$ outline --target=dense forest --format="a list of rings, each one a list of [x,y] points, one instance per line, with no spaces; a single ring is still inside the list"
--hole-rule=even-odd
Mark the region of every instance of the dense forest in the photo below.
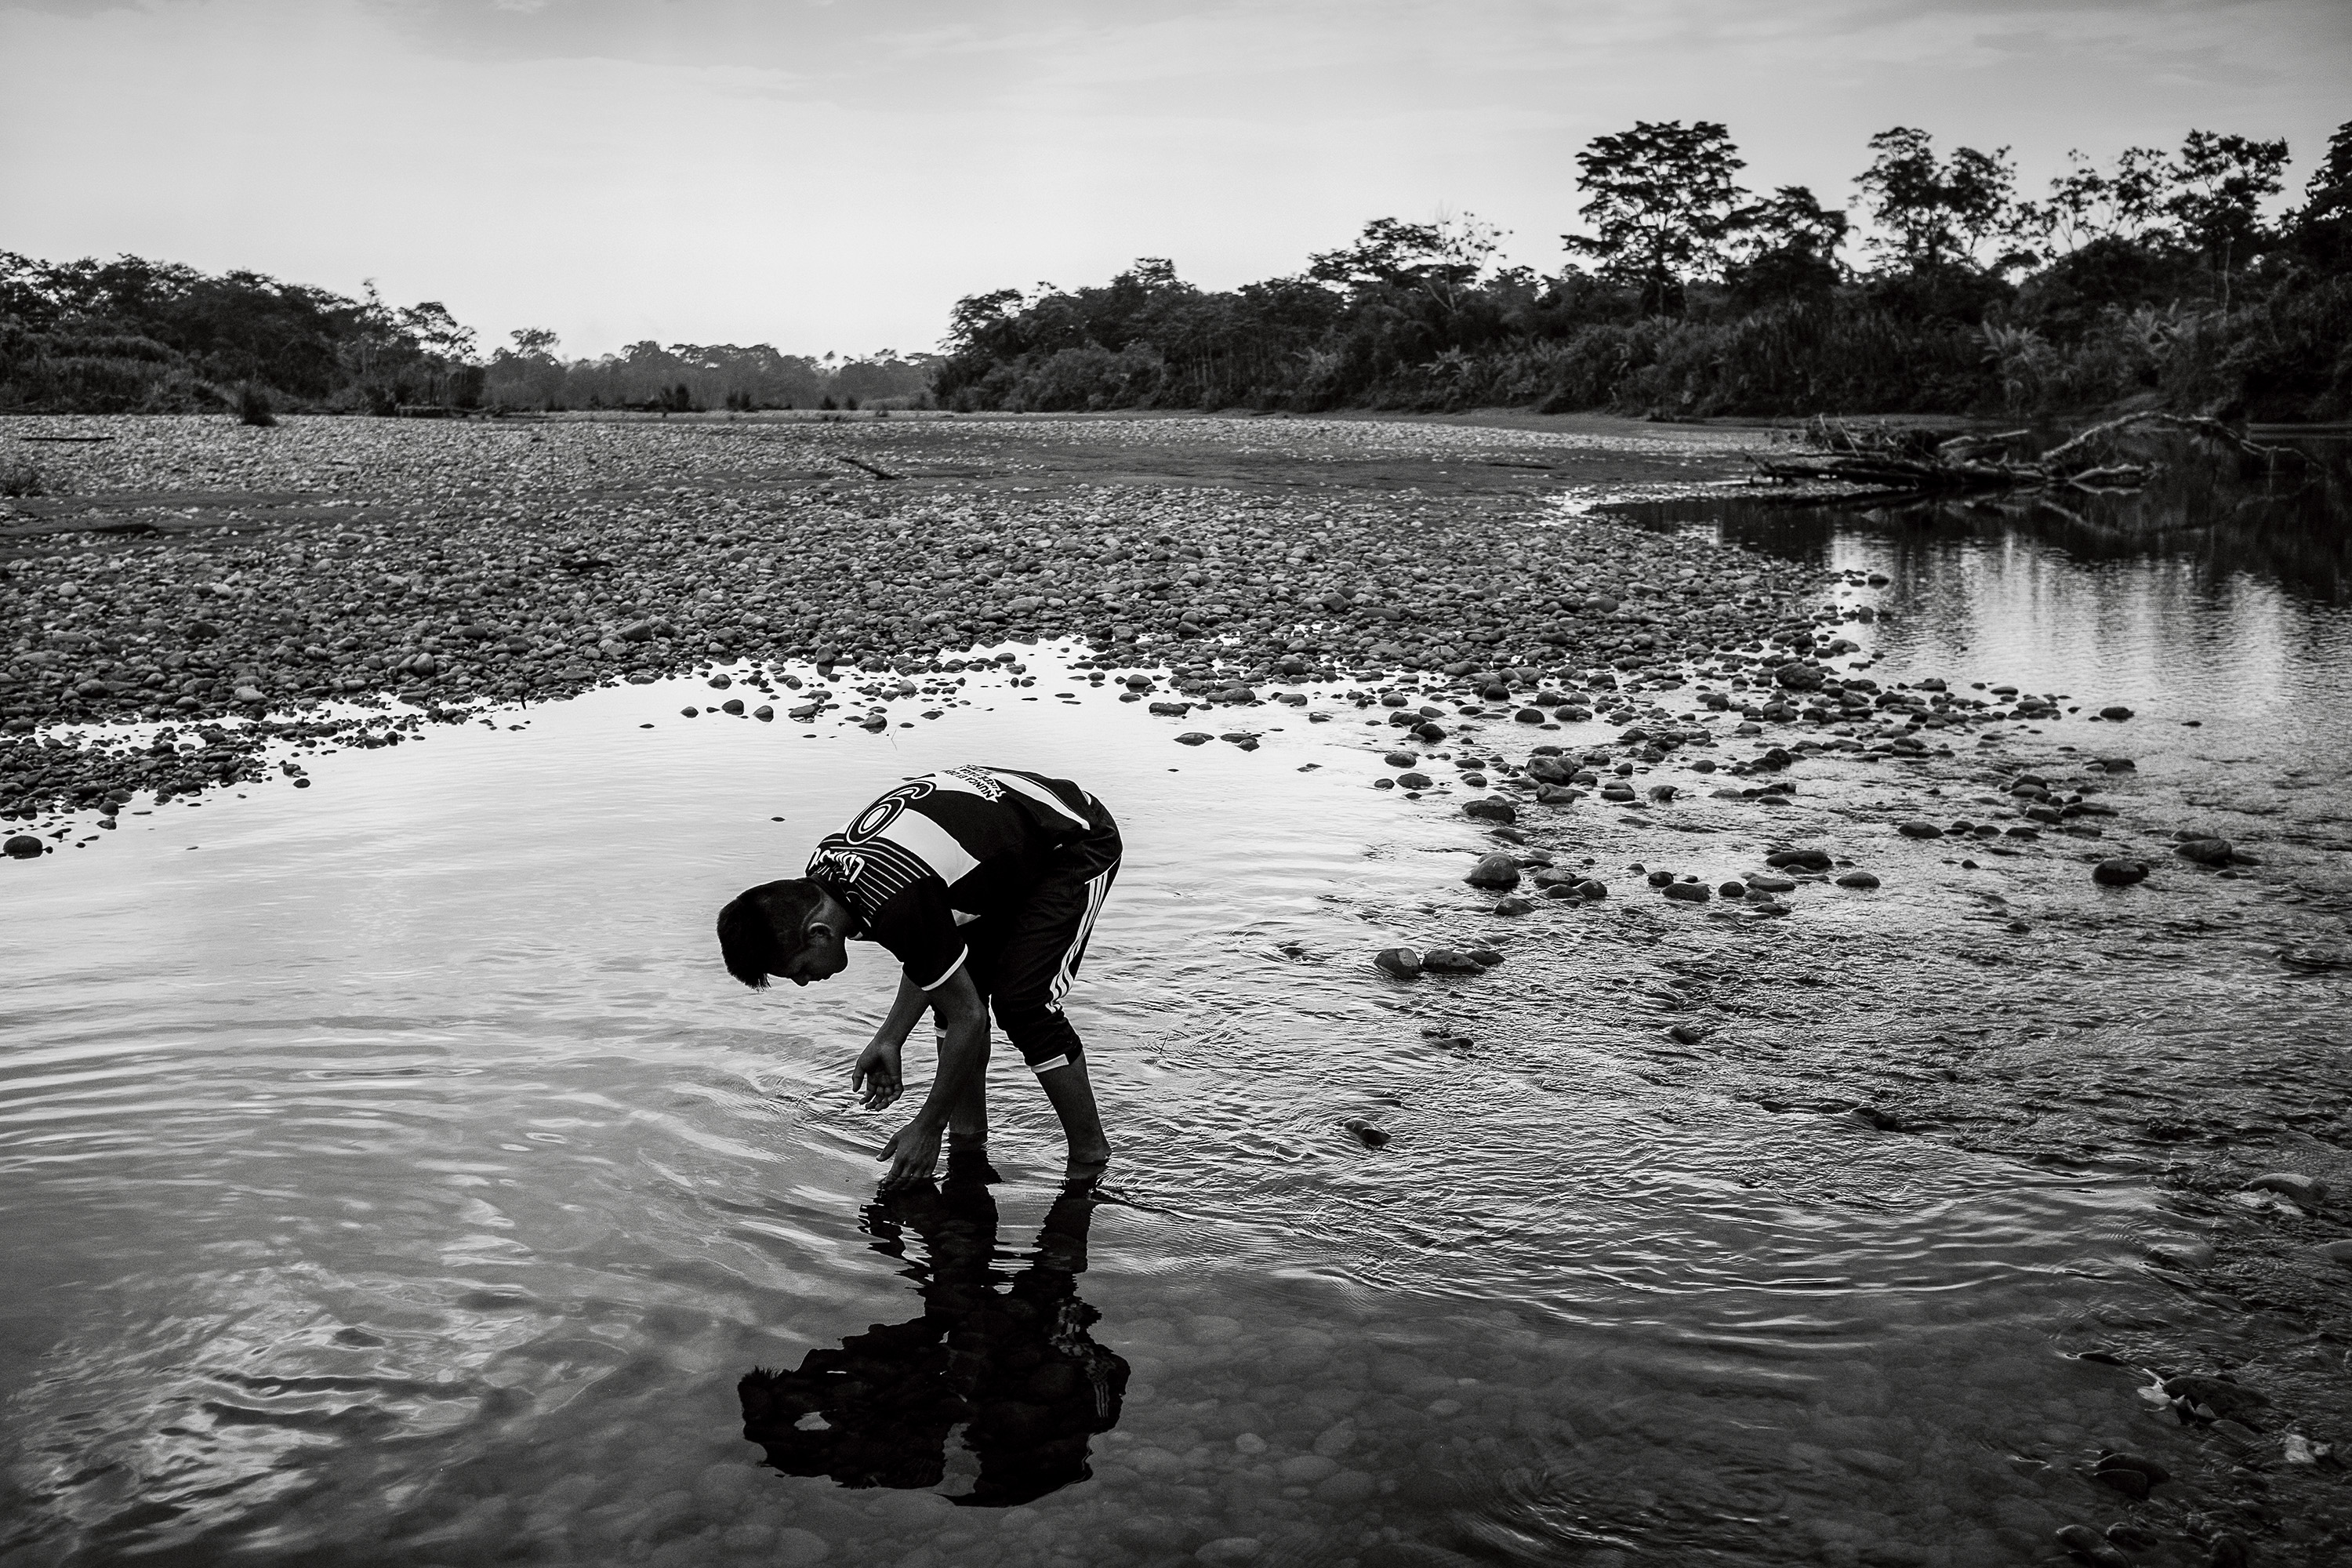
[[[485,358],[473,333],[436,300],[394,309],[369,288],[359,300],[244,270],[212,276],[188,267],[132,258],[53,264],[0,251],[0,411],[171,412],[241,407],[389,414],[404,407],[555,410],[900,406],[927,402],[935,356],[809,359],[758,346],[638,343],[602,358],[562,360],[553,332],[526,329]]]
[[[1759,197],[1737,183],[1743,163],[1724,125],[1665,121],[1593,140],[1579,156],[1581,231],[1562,237],[1571,260],[1551,276],[1493,265],[1501,235],[1474,219],[1370,222],[1353,246],[1311,257],[1303,273],[1215,292],[1184,284],[1166,259],[1145,258],[1102,287],[985,293],[959,301],[935,391],[946,407],[1039,410],[1170,406],[1613,409],[1667,416],[1836,411],[2035,414],[2127,405],[2284,421],[2352,417],[2352,123],[2339,129],[2297,199],[2284,200],[2287,143],[2192,131],[2176,153],[2135,147],[2105,167],[2076,155],[2040,199],[2020,195],[2009,149],[1938,151],[1927,132],[1900,126],[1873,137],[1857,185],[1867,227],[1795,185]]]
[[[0,409],[112,412],[229,408],[390,413],[404,407],[691,410],[942,405],[958,409],[1468,407],[1605,408],[1671,417],[1730,414],[2052,412],[2138,405],[2274,421],[2352,417],[2352,123],[2338,130],[2298,195],[2286,192],[2287,143],[2191,131],[2176,152],[2134,147],[2104,167],[2076,155],[2040,198],[2021,195],[2009,149],[1938,151],[1927,132],[1899,126],[1872,138],[1856,185],[1866,225],[1794,185],[1759,196],[1738,183],[1744,161],[1721,123],[1660,121],[1593,140],[1578,156],[1580,230],[1561,237],[1570,258],[1551,276],[1495,264],[1502,235],[1474,218],[1370,222],[1353,245],[1311,257],[1302,273],[1214,292],[1182,283],[1168,260],[1147,258],[1101,287],[974,294],[953,308],[945,353],[814,360],[761,346],[635,343],[615,355],[564,360],[552,332],[525,329],[488,355],[440,302],[393,308],[371,288],[356,300],[241,270],[217,275],[133,257],[54,264],[0,251]]]

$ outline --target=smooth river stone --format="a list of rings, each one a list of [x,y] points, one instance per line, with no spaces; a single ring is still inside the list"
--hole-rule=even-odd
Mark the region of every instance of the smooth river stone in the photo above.
[[[1353,1421],[1344,1420],[1331,1426],[1318,1436],[1313,1445],[1316,1454],[1328,1458],[1346,1452],[1356,1445],[1358,1438],[1358,1432]]]
[[[1517,887],[1520,879],[1520,874],[1516,858],[1508,853],[1496,852],[1482,856],[1465,879],[1471,886],[1499,890],[1507,890]]]

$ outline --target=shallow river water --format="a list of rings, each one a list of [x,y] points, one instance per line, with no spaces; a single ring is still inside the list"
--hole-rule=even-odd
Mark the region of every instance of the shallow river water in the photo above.
[[[1321,687],[1308,707],[1251,710],[1261,747],[1172,745],[1177,730],[1031,656],[1034,688],[974,679],[971,704],[884,731],[680,715],[699,682],[613,689],[384,751],[310,759],[315,787],[174,806],[5,874],[0,1168],[9,1285],[0,1306],[0,1558],[7,1562],[882,1563],[2036,1563],[2053,1559],[2053,1531],[2131,1514],[2083,1471],[2105,1447],[2156,1458],[2196,1497],[2214,1439],[2143,1401],[2133,1372],[2076,1354],[2134,1336],[2181,1356],[2242,1338],[2241,1307],[2161,1263],[2213,1228],[2162,1193],[2126,1122],[2342,1095],[2343,972],[2282,970],[2279,950],[2342,941],[2352,621],[2326,582],[2174,545],[2095,551],[2025,520],[1916,521],[1691,504],[1648,518],[1892,578],[1843,592],[1895,612],[1867,630],[1882,682],[1930,672],[2135,707],[2130,724],[2007,729],[1995,749],[2029,763],[2128,751],[2141,818],[2217,825],[2264,852],[2263,876],[2196,882],[2166,867],[2126,905],[2056,854],[1970,870],[1886,826],[1904,791],[1965,797],[1957,768],[1891,782],[1857,760],[1801,767],[1799,805],[1765,825],[1755,804],[1692,798],[1671,824],[1577,806],[1543,842],[1594,862],[1612,898],[1498,921],[1459,879],[1484,837],[1444,801],[1370,790],[1390,732]],[[1055,1130],[1006,1052],[990,1068],[1001,1186],[878,1203],[875,1153],[894,1121],[854,1108],[846,1066],[888,1002],[890,970],[869,951],[829,985],[752,995],[718,968],[710,917],[742,885],[797,871],[813,839],[905,776],[974,760],[1079,778],[1122,820],[1129,855],[1072,1001],[1118,1153],[1111,1203],[1055,1212]],[[780,1474],[742,1435],[737,1381],[890,1325],[1006,1379],[1042,1356],[1018,1304],[1078,1300],[1126,1381],[1105,1375],[1093,1424],[1040,1394],[1040,1433],[932,1420],[887,1375],[801,1427],[813,1475]],[[1875,894],[1811,886],[1779,922],[1664,904],[1631,863],[1732,876],[1793,833],[1826,832],[1885,879]],[[1495,939],[1508,962],[1475,980],[1389,982],[1367,960],[1380,946]],[[1933,1096],[1926,1134],[1791,1100],[1790,1083],[1907,1108]],[[2141,1562],[2202,1562],[2171,1509]],[[1391,1134],[1369,1149],[1341,1127],[1360,1116]]]

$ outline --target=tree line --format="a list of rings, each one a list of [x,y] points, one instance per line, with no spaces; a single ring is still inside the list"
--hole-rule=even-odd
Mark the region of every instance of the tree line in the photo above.
[[[1868,227],[1796,184],[1759,195],[1739,184],[1744,162],[1724,124],[1668,121],[1593,139],[1577,157],[1580,230],[1561,236],[1568,259],[1550,275],[1495,264],[1502,233],[1473,217],[1368,223],[1354,244],[1310,257],[1302,273],[1213,292],[1182,282],[1167,258],[1143,258],[1103,286],[981,293],[958,301],[934,390],[947,407],[1042,410],[1162,406],[1615,409],[1673,416],[1845,412],[2047,412],[2121,405],[2166,406],[2270,420],[2352,416],[2352,123],[2338,129],[2301,194],[2284,207],[2287,142],[2192,130],[2176,151],[2132,147],[2104,166],[2075,153],[2042,195],[2021,195],[2010,148],[1938,150],[1927,131],[1897,126],[1874,136],[1855,186]]]
[[[2128,405],[2281,420],[2352,417],[2352,123],[2338,129],[2297,196],[2286,196],[2287,143],[2192,130],[2177,149],[2130,148],[2103,165],[2076,154],[2040,195],[2021,195],[2009,148],[1938,150],[1927,132],[1898,126],[1874,136],[1854,186],[1866,226],[1799,184],[1755,194],[1726,125],[1668,120],[1595,138],[1576,156],[1580,226],[1552,273],[1496,264],[1502,233],[1469,216],[1421,224],[1382,217],[1295,274],[1217,291],[1185,284],[1166,258],[1143,258],[1103,286],[977,293],[956,302],[943,354],[800,357],[758,345],[637,342],[614,354],[566,360],[552,331],[525,328],[488,354],[439,301],[393,307],[370,284],[357,300],[238,269],[216,275],[135,257],[56,264],[0,251],[0,409],[113,412],[277,406],[385,414],[404,406],[689,410],[940,405],[958,409],[1468,407],[1606,408],[1673,416],[1829,412],[2047,412]]]
[[[880,353],[848,359],[783,354],[771,346],[635,343],[614,355],[563,359],[553,331],[526,328],[485,357],[475,336],[438,300],[393,307],[369,284],[359,300],[240,269],[212,276],[191,267],[131,257],[51,263],[0,250],[0,411],[176,412],[278,407],[328,412],[390,414],[404,406],[548,410],[609,408],[670,412],[910,405],[927,403],[936,356]]]
[[[510,334],[513,345],[498,350],[486,364],[486,396],[500,406],[522,409],[643,408],[667,411],[927,407],[936,356],[884,350],[861,357],[792,355],[767,345],[635,342],[615,354],[566,361],[558,354],[553,332],[528,328]]]

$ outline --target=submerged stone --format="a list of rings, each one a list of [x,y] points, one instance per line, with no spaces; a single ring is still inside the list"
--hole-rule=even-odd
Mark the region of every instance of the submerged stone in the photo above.
[[[2194,1414],[2210,1412],[2212,1416],[2235,1420],[2268,1406],[2270,1400],[2259,1392],[2214,1376],[2189,1373],[2169,1379],[2162,1386],[2163,1393],[2169,1398],[2185,1401]]]
[[[1494,852],[1481,857],[1465,880],[1474,887],[1507,890],[1517,888],[1520,879],[1520,873],[1516,858],[1507,853]]]
[[[2245,1184],[2246,1190],[2275,1192],[2306,1207],[2315,1206],[2324,1203],[2330,1190],[2326,1183],[2317,1178],[2293,1172],[2273,1172],[2255,1176]]]

